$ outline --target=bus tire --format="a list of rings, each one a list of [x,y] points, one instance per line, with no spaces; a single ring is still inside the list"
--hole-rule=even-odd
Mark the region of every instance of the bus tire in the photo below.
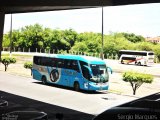
[[[123,60],[121,60],[121,64],[124,64]]]
[[[43,84],[46,85],[47,84],[47,80],[45,76],[42,76],[42,80],[41,78]]]
[[[141,66],[141,62],[138,62],[137,65]]]
[[[74,85],[74,89],[75,91],[79,91],[80,90],[80,86],[78,82],[75,82]]]

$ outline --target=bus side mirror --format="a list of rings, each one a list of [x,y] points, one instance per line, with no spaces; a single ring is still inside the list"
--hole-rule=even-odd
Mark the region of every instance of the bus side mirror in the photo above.
[[[106,69],[108,72],[108,69],[111,73],[112,75],[113,72],[110,66],[109,68],[108,65]]]

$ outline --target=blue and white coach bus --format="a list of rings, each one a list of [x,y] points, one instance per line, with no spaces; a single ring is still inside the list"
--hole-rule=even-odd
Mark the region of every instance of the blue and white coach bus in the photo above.
[[[44,55],[39,55],[33,56],[33,66],[32,71],[33,79],[37,80],[42,81],[43,84],[50,83],[61,85],[65,86],[72,87],[77,91],[81,90],[79,89],[86,90],[94,90],[92,91],[101,90],[108,90],[109,84],[109,70],[112,74],[112,69],[106,65],[105,61],[99,58],[87,56],[73,55],[50,54],[42,54]]]

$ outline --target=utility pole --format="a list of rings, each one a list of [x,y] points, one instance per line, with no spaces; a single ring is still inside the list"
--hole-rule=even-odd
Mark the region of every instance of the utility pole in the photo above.
[[[104,46],[104,36],[103,33],[104,35],[103,30],[103,25],[104,27],[103,22],[103,5],[102,8],[102,44],[101,57],[102,61],[104,58],[103,50]]]
[[[5,13],[4,12],[0,12],[0,62],[1,60],[2,51],[2,47],[3,35],[4,25]]]
[[[11,17],[10,30],[10,36],[9,34],[10,42],[10,56],[11,58],[12,50],[12,14],[11,12]]]

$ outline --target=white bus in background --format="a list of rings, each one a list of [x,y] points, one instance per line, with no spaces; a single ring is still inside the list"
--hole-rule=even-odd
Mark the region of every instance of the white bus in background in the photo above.
[[[119,50],[119,62],[122,64],[131,64],[142,65],[149,66],[154,64],[154,52],[152,51],[143,51],[127,50]]]

